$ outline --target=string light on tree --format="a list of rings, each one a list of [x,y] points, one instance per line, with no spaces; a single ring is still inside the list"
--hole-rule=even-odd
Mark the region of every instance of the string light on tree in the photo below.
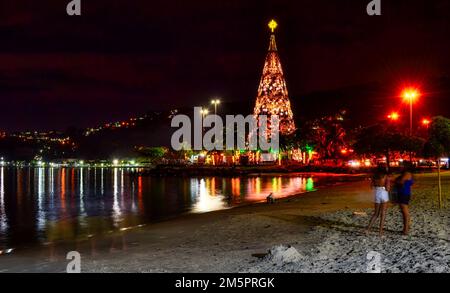
[[[270,24],[268,25],[271,30],[271,31],[273,34],[278,26],[278,23],[274,20],[272,20],[268,23]]]
[[[271,115],[276,115],[279,117],[280,125],[280,134],[285,135],[293,133],[296,129],[294,121],[286,83],[278,51],[274,32],[278,26],[277,21],[273,20],[269,22],[268,26],[271,31],[270,43],[268,53],[266,57],[255,106],[254,113],[255,116],[265,115],[270,121]]]

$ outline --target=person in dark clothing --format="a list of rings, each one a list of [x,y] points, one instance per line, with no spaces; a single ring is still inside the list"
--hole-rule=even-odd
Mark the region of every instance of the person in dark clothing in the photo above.
[[[404,235],[408,235],[410,230],[410,221],[411,221],[409,209],[412,193],[412,187],[414,183],[412,173],[408,172],[404,172],[396,181],[397,197],[397,202],[399,203],[403,218],[404,227],[403,232]]]

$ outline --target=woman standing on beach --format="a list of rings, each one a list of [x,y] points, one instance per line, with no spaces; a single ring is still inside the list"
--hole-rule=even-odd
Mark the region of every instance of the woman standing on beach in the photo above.
[[[397,178],[396,182],[396,187],[398,195],[398,201],[402,213],[404,226],[403,232],[404,236],[409,234],[410,226],[410,219],[409,206],[411,198],[412,193],[411,189],[414,183],[413,177],[411,172],[404,172],[401,176]]]
[[[366,232],[368,235],[377,218],[380,218],[380,236],[382,236],[384,231],[384,227],[387,207],[389,202],[390,180],[389,175],[385,172],[377,172],[374,176],[372,180],[372,184],[374,189],[375,199],[375,209]]]

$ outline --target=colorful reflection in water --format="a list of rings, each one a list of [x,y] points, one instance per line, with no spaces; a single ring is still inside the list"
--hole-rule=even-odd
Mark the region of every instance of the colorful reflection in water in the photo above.
[[[6,216],[5,205],[5,201],[4,182],[4,168],[0,168],[0,234],[6,234],[7,229],[8,229]]]
[[[97,235],[166,219],[187,213],[201,213],[225,209],[244,204],[265,201],[266,197],[271,193],[280,198],[314,190],[315,186],[343,178],[322,176],[270,176],[231,178],[214,177],[200,178],[192,178],[170,177],[166,178],[134,177],[127,176],[127,171],[122,169],[58,168],[2,168],[0,170],[0,248],[40,243],[51,243],[63,240],[67,241],[82,240]]]

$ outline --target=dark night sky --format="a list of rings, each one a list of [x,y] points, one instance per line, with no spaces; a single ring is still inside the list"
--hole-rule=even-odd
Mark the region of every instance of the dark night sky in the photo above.
[[[240,101],[254,100],[268,43],[267,21],[275,17],[280,24],[277,35],[278,44],[287,76],[289,90],[295,103],[301,103],[301,96],[313,92],[372,83],[383,83],[395,93],[400,84],[411,81],[418,82],[426,86],[428,80],[438,77],[448,77],[450,65],[450,0],[382,0],[384,16],[370,18],[366,13],[367,0],[305,0],[293,1],[197,0],[163,1],[137,0],[129,1],[83,0],[83,17],[68,17],[64,10],[69,0],[0,0],[0,129],[10,130],[37,129],[64,129],[70,125],[91,126],[104,122],[124,118],[150,110],[208,103],[211,97],[220,96],[227,100]]]

